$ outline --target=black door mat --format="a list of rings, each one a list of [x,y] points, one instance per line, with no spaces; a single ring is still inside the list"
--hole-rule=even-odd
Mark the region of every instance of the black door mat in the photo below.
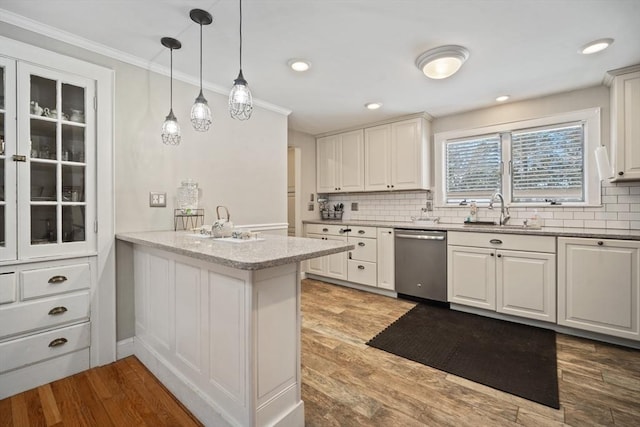
[[[370,346],[514,395],[554,408],[559,408],[555,331],[509,322],[424,304],[418,304],[368,342]]]

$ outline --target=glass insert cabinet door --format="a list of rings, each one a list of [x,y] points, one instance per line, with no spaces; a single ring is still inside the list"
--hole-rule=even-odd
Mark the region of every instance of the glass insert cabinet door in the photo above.
[[[15,92],[16,66],[15,61],[0,56],[0,261],[7,260],[15,260],[17,256],[16,190],[16,167],[13,157],[16,147],[16,105]]]
[[[95,250],[95,120],[94,102],[95,84],[93,80],[41,68],[30,64],[18,63],[17,69],[18,91],[18,152],[26,157],[24,163],[18,162],[18,251],[20,257],[52,256],[71,253],[87,253]]]

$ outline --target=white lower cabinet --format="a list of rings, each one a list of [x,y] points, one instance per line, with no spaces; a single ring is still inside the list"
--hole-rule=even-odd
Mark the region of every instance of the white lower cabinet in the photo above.
[[[92,284],[95,280],[95,259],[91,257],[74,259],[22,264],[0,267],[0,399],[73,374],[88,369],[90,365],[91,326],[90,313]]]
[[[488,233],[448,232],[448,298],[449,302],[517,316],[551,322],[556,322],[555,272],[556,271],[555,237]]]
[[[346,253],[339,253],[309,260],[307,267],[307,273],[388,290],[394,290],[394,274],[393,229],[387,228],[367,227],[343,225],[306,224],[305,231],[307,237],[346,242],[353,244],[355,249]]]
[[[582,238],[558,238],[558,323],[570,327],[640,341],[640,242],[635,241]]]
[[[395,290],[395,262],[394,239],[394,230],[391,228],[377,228],[377,287],[389,290]]]

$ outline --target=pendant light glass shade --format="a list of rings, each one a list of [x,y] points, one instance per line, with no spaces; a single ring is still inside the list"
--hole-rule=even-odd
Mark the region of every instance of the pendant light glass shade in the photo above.
[[[213,20],[211,14],[201,9],[194,9],[190,11],[190,16],[192,20],[200,25],[200,92],[191,109],[190,120],[194,129],[197,131],[202,132],[208,131],[212,123],[212,113],[207,101],[203,95],[202,84],[202,26],[211,24]]]
[[[161,134],[163,143],[169,145],[178,145],[181,141],[181,130],[176,117],[175,116],[172,109],[172,86],[173,78],[172,74],[173,68],[173,49],[181,49],[181,43],[173,38],[165,37],[161,39],[161,43],[166,47],[170,49],[171,58],[170,67],[170,112],[166,117],[162,127],[162,134]]]
[[[238,77],[234,81],[234,85],[230,93],[229,100],[229,111],[232,118],[240,120],[246,120],[250,118],[253,108],[252,96],[247,82],[244,78],[242,71],[242,0],[239,0],[240,14],[240,47],[239,52],[240,64]]]

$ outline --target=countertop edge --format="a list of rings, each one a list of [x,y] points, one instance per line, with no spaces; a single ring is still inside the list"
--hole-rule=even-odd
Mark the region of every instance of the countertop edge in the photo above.
[[[317,250],[311,253],[290,256],[276,257],[272,259],[263,261],[247,262],[239,261],[227,258],[204,253],[200,251],[192,250],[187,249],[168,244],[152,241],[132,235],[140,233],[138,231],[133,233],[117,233],[115,237],[119,240],[147,247],[161,249],[176,254],[241,270],[252,271],[294,263],[317,257],[343,252],[356,249],[353,244],[346,244],[332,248]]]
[[[608,229],[544,227],[538,229],[528,228],[502,228],[498,226],[493,227],[489,226],[478,226],[448,223],[441,223],[430,225],[420,225],[409,222],[376,221],[356,220],[351,221],[347,220],[338,221],[334,220],[302,220],[303,224],[319,224],[340,225],[363,226],[391,228],[400,228],[420,230],[434,230],[468,232],[477,232],[511,234],[518,234],[563,237],[590,238],[629,240],[640,241],[640,230]]]

